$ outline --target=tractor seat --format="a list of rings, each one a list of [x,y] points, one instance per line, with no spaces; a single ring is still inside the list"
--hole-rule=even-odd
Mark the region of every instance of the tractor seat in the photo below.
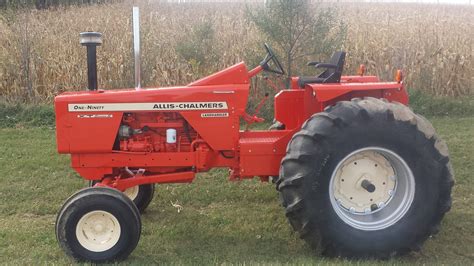
[[[313,66],[316,68],[322,68],[326,69],[320,75],[316,76],[303,76],[299,77],[298,81],[298,85],[302,88],[304,88],[306,84],[315,83],[339,83],[341,78],[345,60],[345,52],[343,51],[333,53],[331,58],[330,63],[324,63],[312,62],[308,63],[308,66]]]

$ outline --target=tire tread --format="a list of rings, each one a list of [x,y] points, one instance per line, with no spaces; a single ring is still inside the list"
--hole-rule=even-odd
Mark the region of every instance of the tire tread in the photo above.
[[[370,256],[381,259],[385,259],[396,255],[419,250],[425,240],[438,232],[442,218],[451,207],[451,192],[454,182],[453,174],[446,143],[438,137],[431,123],[424,117],[414,113],[411,109],[400,103],[369,97],[364,98],[355,98],[350,101],[342,101],[333,106],[326,108],[324,112],[313,114],[302,126],[301,131],[294,135],[288,146],[287,153],[283,159],[279,177],[276,182],[277,190],[281,192],[282,204],[286,209],[287,218],[295,231],[299,232],[300,236],[315,249],[322,247],[324,254],[337,256],[358,257],[358,255],[324,239],[316,239],[320,234],[317,224],[325,219],[324,213],[318,215],[319,221],[311,221],[308,210],[305,209],[305,189],[302,181],[308,174],[308,170],[302,173],[300,169],[308,168],[303,155],[311,155],[316,151],[325,148],[323,144],[325,137],[335,133],[355,121],[375,119],[395,120],[396,123],[402,123],[412,125],[423,134],[427,141],[431,141],[437,153],[438,161],[446,179],[438,181],[440,194],[436,213],[428,230],[408,246],[401,247],[397,250],[393,250],[386,252],[379,252]],[[306,138],[310,138],[315,146],[303,145],[302,141]],[[325,125],[326,121],[332,123],[330,127],[317,125]],[[299,147],[300,151],[292,148]]]

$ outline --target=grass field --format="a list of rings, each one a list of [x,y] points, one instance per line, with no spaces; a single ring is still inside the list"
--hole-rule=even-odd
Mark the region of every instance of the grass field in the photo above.
[[[219,170],[199,176],[192,185],[162,185],[157,187],[155,199],[142,218],[143,224],[142,238],[137,248],[128,259],[126,263],[137,264],[164,263],[169,264],[258,264],[268,264],[361,263],[321,257],[313,254],[290,228],[280,207],[277,193],[272,185],[255,181],[227,182],[226,170]],[[55,150],[55,137],[53,128],[0,128],[0,177],[0,263],[15,264],[67,264],[72,262],[58,247],[54,233],[54,218],[63,201],[75,191],[84,186],[85,182],[70,169],[68,156],[58,155]],[[472,176],[474,165],[472,158],[474,151],[474,117],[459,118],[431,118],[439,133],[448,143],[457,181],[453,193],[453,207],[444,220],[440,234],[427,241],[421,252],[388,261],[369,261],[373,264],[437,264],[460,265],[474,264],[474,187]],[[176,204],[183,206],[181,212],[176,208]]]

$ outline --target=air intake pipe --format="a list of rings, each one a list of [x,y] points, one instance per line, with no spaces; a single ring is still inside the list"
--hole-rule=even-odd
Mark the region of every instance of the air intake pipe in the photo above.
[[[80,44],[87,47],[87,56],[88,78],[88,91],[95,91],[98,89],[97,66],[97,62],[96,47],[102,45],[102,34],[98,32],[84,32],[80,34]]]

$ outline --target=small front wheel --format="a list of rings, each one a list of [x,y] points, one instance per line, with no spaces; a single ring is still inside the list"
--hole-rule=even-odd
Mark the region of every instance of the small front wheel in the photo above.
[[[60,210],[56,222],[56,236],[60,246],[68,255],[79,261],[102,262],[121,260],[127,258],[130,253],[134,250],[139,241],[141,230],[141,223],[139,211],[130,199],[122,193],[114,189],[102,187],[95,187],[93,188],[86,188],[78,192],[69,198]]]
[[[131,187],[125,190],[123,193],[131,199],[135,204],[140,212],[141,213],[143,213],[147,207],[148,207],[152,200],[154,196],[155,186],[154,184],[146,184],[142,185]],[[100,181],[90,181],[88,186],[92,187],[97,183]]]
[[[155,188],[154,184],[145,184],[143,185],[136,186],[126,189],[123,193],[128,196],[135,204],[140,212],[142,214],[151,202],[153,198],[154,194]]]

